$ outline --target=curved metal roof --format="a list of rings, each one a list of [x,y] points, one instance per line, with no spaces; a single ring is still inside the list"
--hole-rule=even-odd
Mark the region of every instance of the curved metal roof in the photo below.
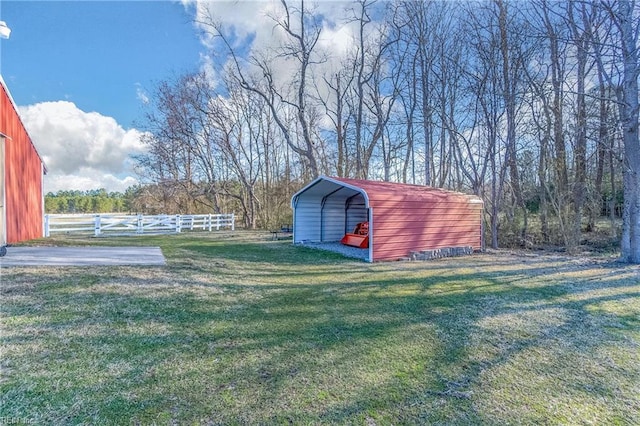
[[[367,207],[374,207],[378,202],[399,201],[428,201],[432,203],[440,201],[444,202],[454,199],[459,201],[464,200],[474,203],[482,203],[481,199],[476,196],[421,185],[417,185],[336,177],[320,176],[300,190],[292,197],[292,207],[295,207],[295,201],[300,194],[315,195],[323,197],[330,193],[336,193],[340,190],[345,191],[345,196],[350,196],[360,192],[363,196]]]

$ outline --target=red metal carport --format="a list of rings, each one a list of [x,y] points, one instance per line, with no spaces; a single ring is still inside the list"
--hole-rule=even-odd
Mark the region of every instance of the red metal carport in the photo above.
[[[447,248],[469,247],[476,251],[482,248],[482,219],[483,203],[479,197],[424,186],[320,176],[292,196],[292,207],[294,212],[293,243],[311,242],[315,243],[340,241],[344,234],[353,230],[358,222],[369,221],[369,246],[367,258],[368,262],[406,258],[413,252]]]

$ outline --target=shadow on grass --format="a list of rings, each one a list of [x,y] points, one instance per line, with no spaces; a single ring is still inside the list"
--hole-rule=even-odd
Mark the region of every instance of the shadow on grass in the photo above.
[[[294,246],[291,242],[281,241],[266,241],[259,244],[254,242],[214,243],[195,245],[183,245],[179,248],[210,257],[246,262],[287,264],[304,266],[304,265],[345,262],[354,262],[354,259],[347,258],[337,253],[330,252],[299,246]]]
[[[476,271],[456,270],[454,260],[409,268],[391,264],[369,265],[347,260],[338,255],[278,243],[177,244],[175,248],[192,254],[194,264],[182,264],[183,258],[169,259],[170,267],[145,277],[140,267],[86,272],[79,269],[41,274],[38,285],[27,285],[32,276],[16,276],[17,285],[2,288],[15,298],[1,307],[8,333],[3,337],[13,373],[3,383],[2,416],[31,416],[47,423],[172,423],[255,424],[286,423],[367,424],[378,423],[554,423],[568,420],[562,412],[602,401],[608,406],[590,414],[599,421],[638,420],[638,396],[631,393],[640,368],[632,359],[605,367],[601,361],[610,355],[622,359],[637,353],[637,324],[637,302],[629,312],[617,313],[607,303],[622,304],[639,296],[640,286],[627,269],[608,271],[606,286],[596,280],[597,272],[581,279],[574,266],[555,272],[557,278],[542,282],[550,267],[502,265],[497,271],[482,264]],[[617,348],[615,354],[597,354],[609,347]],[[473,261],[458,261],[471,268]]]

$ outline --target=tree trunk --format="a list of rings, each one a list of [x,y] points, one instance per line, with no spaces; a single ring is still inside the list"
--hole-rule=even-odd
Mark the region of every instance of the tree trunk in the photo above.
[[[514,58],[510,50],[512,41],[509,33],[509,29],[507,19],[507,5],[501,0],[495,0],[499,10],[500,48],[502,59],[503,98],[505,105],[505,112],[507,124],[506,156],[505,161],[508,167],[511,186],[517,207],[522,209],[524,217],[524,224],[521,230],[521,237],[523,240],[527,230],[527,213],[523,199],[517,162],[516,135],[516,98],[517,84],[516,77],[519,71],[519,58]]]
[[[638,78],[640,73],[639,53],[637,48],[638,34],[637,29],[634,29],[634,12],[629,0],[618,0],[617,21],[620,32],[623,61],[623,78],[622,85],[617,88],[617,92],[625,154],[624,171],[624,193],[623,226],[621,246],[621,260],[630,263],[640,263],[640,143],[638,130],[639,110]]]
[[[599,94],[600,98],[599,103],[599,124],[598,129],[597,152],[596,176],[594,184],[594,193],[592,198],[588,228],[589,233],[595,231],[595,221],[600,215],[603,198],[602,190],[606,152],[608,145],[607,141],[609,137],[608,134],[608,103],[606,98],[608,92],[605,83],[603,72],[598,61],[598,72]]]
[[[577,83],[576,106],[576,130],[574,154],[575,174],[575,179],[573,187],[573,218],[568,240],[568,250],[573,250],[580,244],[581,236],[581,226],[586,194],[586,172],[587,128],[585,84],[587,59],[587,37],[586,30],[580,30],[574,16],[574,4],[572,0],[568,6],[569,23],[576,52],[577,70],[576,75]],[[581,25],[588,26],[587,17],[584,4],[582,4],[582,20]]]

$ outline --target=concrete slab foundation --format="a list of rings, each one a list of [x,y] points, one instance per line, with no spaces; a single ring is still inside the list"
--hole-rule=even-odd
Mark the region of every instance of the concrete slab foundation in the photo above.
[[[25,266],[108,266],[131,265],[145,265],[154,266],[167,265],[160,247],[7,247],[7,254],[0,258],[0,267]]]

